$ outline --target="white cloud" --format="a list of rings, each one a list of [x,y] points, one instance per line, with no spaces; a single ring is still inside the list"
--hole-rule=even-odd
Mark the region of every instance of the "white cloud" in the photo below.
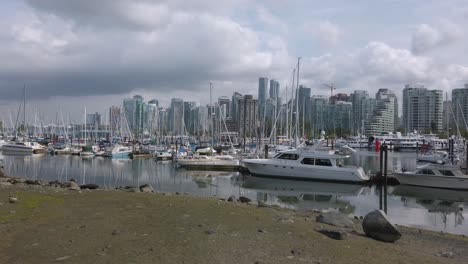
[[[427,24],[421,24],[417,26],[413,34],[412,39],[412,52],[416,54],[422,54],[433,50],[439,48],[449,45],[463,38],[463,32],[459,25],[457,25],[446,20],[441,21],[437,27],[431,26]]]
[[[338,44],[340,40],[342,35],[342,31],[340,30],[339,26],[335,24],[328,21],[322,21],[317,23],[307,23],[302,27],[306,33],[311,35],[312,39],[318,43],[323,46],[334,46]]]

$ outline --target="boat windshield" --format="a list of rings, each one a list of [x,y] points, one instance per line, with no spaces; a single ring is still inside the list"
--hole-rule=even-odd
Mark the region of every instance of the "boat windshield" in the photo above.
[[[298,156],[300,155],[296,154],[282,153],[281,155],[276,158],[279,159],[294,160],[296,160],[300,157]]]
[[[419,171],[418,170],[418,174],[433,175],[435,175],[433,171],[430,169],[423,169]]]
[[[332,164],[330,160],[328,159],[316,159],[315,161],[315,165],[320,166],[332,166]]]

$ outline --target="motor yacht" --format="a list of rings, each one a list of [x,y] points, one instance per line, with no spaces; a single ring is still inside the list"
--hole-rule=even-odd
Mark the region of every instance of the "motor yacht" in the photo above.
[[[467,169],[463,168],[459,165],[449,164],[427,164],[420,166],[414,171],[400,172],[394,173],[394,177],[398,180],[400,184],[407,185],[423,186],[428,187],[452,189],[461,189],[465,190],[468,189],[468,176]]]
[[[280,153],[270,159],[245,159],[241,162],[245,165],[252,175],[278,178],[318,180],[326,181],[349,182],[365,182],[369,180],[369,175],[365,173],[362,167],[356,166],[343,166],[343,159],[349,158],[349,155],[344,155],[320,151],[316,151],[316,148],[320,146],[320,142],[311,149],[301,148]]]
[[[132,152],[131,148],[119,144],[115,144],[115,145],[105,152],[103,156],[107,157],[118,158],[125,158],[129,157],[130,153]]]

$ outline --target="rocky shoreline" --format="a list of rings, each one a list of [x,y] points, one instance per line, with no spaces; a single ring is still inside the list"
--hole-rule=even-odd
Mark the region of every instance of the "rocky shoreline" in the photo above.
[[[362,227],[366,219],[351,219],[338,212],[303,211],[298,212],[253,201],[246,197],[213,198],[197,197],[179,193],[157,193],[150,185],[128,186],[109,189],[93,184],[80,185],[73,180],[62,183],[57,181],[49,182],[2,176],[0,180],[0,234],[7,242],[0,245],[0,263],[36,263],[37,258],[49,262],[53,261],[75,263],[106,262],[123,263],[293,263],[373,263],[377,262],[386,263],[456,263],[468,261],[468,239],[464,236],[397,226],[401,239],[393,243],[385,243],[372,239]],[[111,243],[108,249],[105,244],[99,253],[88,253],[88,239],[94,239],[90,243],[98,247],[102,244]],[[141,246],[155,244],[140,256]],[[36,251],[35,243],[42,245],[46,251]],[[76,253],[59,254],[60,249]],[[213,245],[219,245],[219,251],[212,251]],[[32,251],[22,250],[26,247],[31,247]],[[80,231],[88,234],[82,238]],[[46,255],[50,251],[57,255]],[[137,260],[132,261],[128,254]]]

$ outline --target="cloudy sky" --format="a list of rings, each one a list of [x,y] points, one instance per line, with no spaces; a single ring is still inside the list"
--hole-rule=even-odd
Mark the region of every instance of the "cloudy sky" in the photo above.
[[[379,88],[386,87],[400,94],[405,83],[423,83],[427,88],[449,91],[468,82],[468,1],[464,0],[359,0],[355,1],[275,0],[199,0],[195,1],[175,0],[9,0],[0,2],[0,119],[9,124],[16,116],[23,85],[27,88],[27,113],[31,121],[36,116],[52,120],[59,116],[79,118],[83,110],[104,112],[111,104],[121,105],[122,99],[137,93],[148,99],[155,98],[168,105],[172,96],[204,103],[209,103],[209,81],[214,82],[214,96],[231,95],[233,91],[256,94],[258,77],[263,76],[278,79],[284,94],[284,87],[291,84],[291,76],[297,57],[301,57],[301,83],[312,88],[312,94],[329,94],[321,83],[334,83],[342,93],[364,88],[372,94]]]

